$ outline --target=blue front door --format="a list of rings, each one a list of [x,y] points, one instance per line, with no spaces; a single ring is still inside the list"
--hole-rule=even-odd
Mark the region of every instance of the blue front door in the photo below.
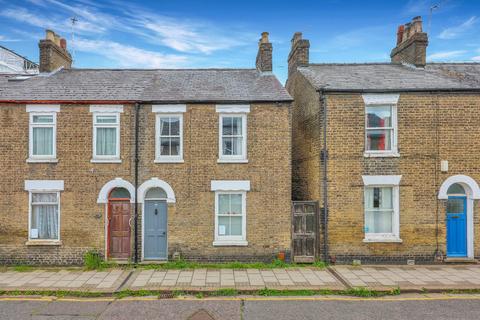
[[[145,217],[144,228],[145,233],[144,238],[144,258],[147,260],[167,260],[167,205],[165,201],[157,200],[146,200],[144,210],[145,208],[144,219]]]
[[[446,223],[447,231],[446,229],[447,237],[447,257],[467,257],[467,223],[466,210],[467,204],[465,196],[452,196],[448,198],[447,205],[447,219]]]

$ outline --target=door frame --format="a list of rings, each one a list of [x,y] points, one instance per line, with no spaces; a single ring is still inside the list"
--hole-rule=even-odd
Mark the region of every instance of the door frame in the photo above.
[[[154,198],[150,199],[143,199],[142,206],[141,211],[142,209],[142,215],[141,213],[142,221],[142,235],[141,256],[141,261],[145,261],[145,255],[144,257],[145,249],[145,216],[145,202],[153,200],[154,201],[164,201],[166,204],[166,223],[167,221],[166,230],[166,258],[164,259],[147,259],[147,261],[168,261],[168,233],[169,235],[168,228],[168,202],[166,198]],[[147,191],[148,192],[149,189],[147,189],[146,191],[145,189],[145,195]]]
[[[131,207],[131,199],[129,198],[111,198],[109,197],[107,202],[106,205],[106,241],[105,258],[107,261],[110,257],[110,232],[111,234],[110,226],[110,222],[109,218],[111,213],[110,204],[112,202],[128,202],[130,206],[130,212],[129,225],[130,229],[129,231],[130,237],[129,255],[130,257],[132,252],[131,243],[132,237],[131,232],[132,232],[130,223],[134,217],[132,216]]]
[[[468,203],[468,199],[467,195],[452,195],[450,196],[449,196],[447,202],[451,199],[462,199],[464,203],[464,212],[461,213],[465,215],[465,243],[466,241],[465,255],[463,256],[452,255],[448,255],[448,239],[449,223],[448,216],[445,217],[446,223],[445,222],[446,234],[446,255],[448,259],[448,257],[455,258],[465,258],[469,257],[469,219],[468,210],[469,212]],[[448,213],[446,209],[445,215],[452,214],[454,213]]]

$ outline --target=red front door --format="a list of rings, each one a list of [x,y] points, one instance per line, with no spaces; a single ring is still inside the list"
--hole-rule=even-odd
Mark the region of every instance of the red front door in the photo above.
[[[130,251],[131,247],[130,238],[131,231],[129,223],[131,217],[130,202],[123,200],[109,200],[109,223],[108,256],[109,258],[120,259],[128,259],[130,256]]]

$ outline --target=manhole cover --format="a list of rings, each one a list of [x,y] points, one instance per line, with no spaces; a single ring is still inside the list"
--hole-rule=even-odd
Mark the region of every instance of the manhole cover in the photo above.
[[[206,311],[202,309],[198,311],[197,311],[188,318],[188,320],[214,320],[214,318]]]

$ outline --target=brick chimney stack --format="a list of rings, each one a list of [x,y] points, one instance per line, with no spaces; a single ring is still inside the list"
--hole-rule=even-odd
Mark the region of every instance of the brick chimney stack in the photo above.
[[[261,38],[259,41],[259,46],[257,55],[256,60],[256,68],[261,72],[271,72],[272,70],[272,44],[270,43],[268,38],[269,34],[268,32],[264,32],[261,34]]]
[[[426,63],[426,49],[428,45],[428,37],[427,33],[424,33],[422,29],[422,18],[419,16],[413,18],[411,22],[404,25],[399,26],[397,33],[397,46],[391,51],[391,61],[395,63],[405,63],[414,65],[418,67],[424,67]]]
[[[67,43],[65,39],[61,37],[51,30],[46,30],[46,35],[45,39],[40,40],[39,44],[40,54],[40,72],[51,72],[63,66],[65,68],[70,69],[72,64],[72,58],[70,54],[67,50]]]
[[[297,67],[302,66],[307,66],[309,63],[309,49],[310,45],[309,40],[302,39],[302,32],[296,32],[293,37],[291,41],[291,50],[288,57],[288,78],[295,72]]]

